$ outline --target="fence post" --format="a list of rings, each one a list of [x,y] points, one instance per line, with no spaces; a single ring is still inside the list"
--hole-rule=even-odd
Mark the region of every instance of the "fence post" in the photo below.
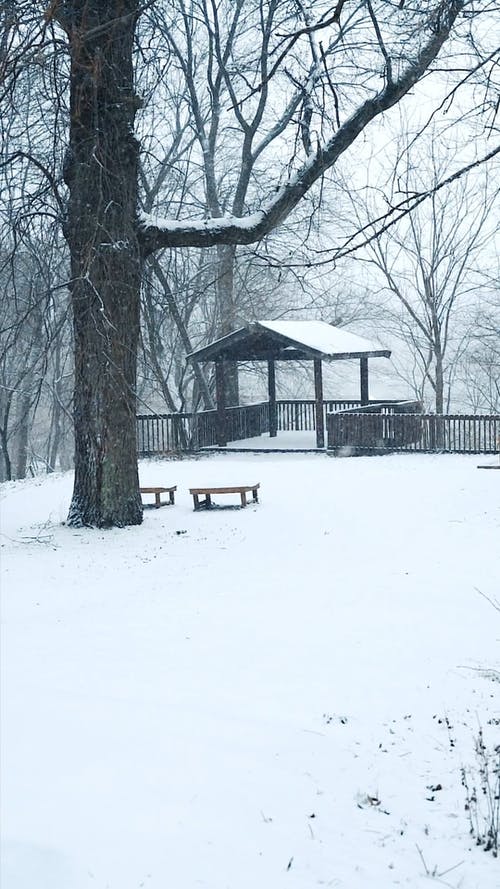
[[[360,358],[360,385],[361,405],[364,406],[369,404],[369,388],[368,365],[368,357],[364,356]]]
[[[271,359],[267,362],[268,366],[268,384],[269,406],[269,431],[270,437],[277,437],[277,422],[276,399],[275,361]]]
[[[225,401],[225,380],[224,363],[222,359],[215,361],[216,383],[217,421],[217,443],[219,447],[225,447],[227,444],[227,421]]]
[[[318,449],[324,448],[325,440],[324,412],[323,407],[323,393],[322,370],[322,363],[321,359],[314,359],[314,373],[315,389],[316,403],[315,407],[316,423],[316,440]]]

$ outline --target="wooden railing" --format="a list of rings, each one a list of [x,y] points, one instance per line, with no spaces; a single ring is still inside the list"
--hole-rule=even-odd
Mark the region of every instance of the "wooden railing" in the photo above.
[[[315,400],[279,400],[276,402],[277,414],[277,425],[278,431],[314,431],[316,427]],[[323,404],[326,422],[326,415],[331,412],[355,408],[362,405],[360,400],[324,400]]]
[[[137,417],[137,429],[138,451],[140,456],[193,451],[217,445],[217,411],[212,410],[195,413],[181,413],[141,415]],[[238,441],[260,435],[269,431],[269,404],[265,402],[256,404],[228,408],[226,412],[226,429],[228,442]]]
[[[137,416],[137,432],[139,456],[145,456],[196,450],[206,447],[217,447],[217,412],[213,410],[191,413],[149,414]],[[267,402],[227,408],[227,434],[228,442],[237,441],[260,435],[269,431],[269,406]],[[277,431],[315,431],[315,400],[281,400],[276,402],[277,410]],[[330,412],[361,406],[360,400],[324,400],[325,417]]]
[[[247,438],[258,436],[269,431],[269,406],[267,402],[242,406],[238,406],[227,408],[226,413],[226,433],[228,442],[240,441]],[[217,414],[216,410],[211,410],[192,415],[193,421],[193,442],[196,449],[217,445]]]
[[[324,400],[329,449],[365,453],[391,450],[428,452],[439,451],[458,453],[495,453],[500,432],[500,416],[450,415],[445,416],[425,415],[418,412],[418,402],[376,401],[362,407],[359,400]],[[217,447],[217,413],[213,410],[194,413],[151,414],[136,417],[139,456],[196,451],[206,447]],[[227,443],[258,436],[269,431],[269,404],[263,403],[227,408]],[[315,431],[315,402],[311,400],[279,400],[277,404],[278,431]]]
[[[332,413],[327,417],[328,449],[348,453],[377,453],[389,450],[404,452],[434,452],[471,454],[476,453],[496,453],[499,448],[500,436],[500,416],[483,415],[436,415],[412,413],[363,413],[359,412]]]
[[[139,456],[148,456],[193,450],[193,413],[172,413],[170,414],[153,414],[137,416],[137,440]]]
[[[227,409],[226,429],[228,441],[240,441],[244,439],[254,437],[269,431],[269,406],[267,402],[254,404],[245,406],[232,407]]]

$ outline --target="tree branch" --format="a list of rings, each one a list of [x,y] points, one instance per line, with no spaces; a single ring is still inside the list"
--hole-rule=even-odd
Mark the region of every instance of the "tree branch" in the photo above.
[[[218,244],[249,244],[260,240],[280,224],[293,210],[308,191],[353,143],[359,135],[373,119],[399,102],[420,79],[435,59],[449,35],[456,20],[464,5],[464,0],[451,0],[446,5],[440,4],[436,19],[429,23],[432,35],[420,52],[416,60],[405,69],[397,80],[386,84],[385,88],[373,97],[366,100],[313,157],[304,164],[260,211],[241,219],[230,217],[218,219],[185,221],[157,220],[145,216],[140,219],[139,232],[144,256],[164,247],[192,246],[206,247]]]

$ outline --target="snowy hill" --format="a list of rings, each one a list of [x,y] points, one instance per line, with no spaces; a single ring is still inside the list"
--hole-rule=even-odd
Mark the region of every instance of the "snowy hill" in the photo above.
[[[500,597],[500,473],[478,471],[476,457],[402,456],[342,460],[323,455],[228,455],[141,464],[141,484],[178,484],[176,505],[146,512],[142,527],[110,531],[72,530],[64,525],[73,479],[68,475],[1,486],[2,642],[2,889],[196,889],[302,889],[316,885],[355,889],[442,885],[472,889],[496,889],[500,884],[499,862],[471,838],[461,768],[479,790],[481,760],[473,747],[482,727],[487,754],[500,742],[498,664],[500,615],[490,601]],[[261,482],[260,504],[243,509],[193,513],[189,486]],[[482,830],[489,816],[482,794],[472,812]]]

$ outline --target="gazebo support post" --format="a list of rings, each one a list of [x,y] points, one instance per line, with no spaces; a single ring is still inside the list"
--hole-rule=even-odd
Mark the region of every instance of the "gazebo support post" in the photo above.
[[[361,403],[363,405],[369,404],[369,387],[368,364],[368,357],[360,357],[360,381]]]
[[[217,443],[219,447],[227,447],[226,405],[225,400],[225,380],[224,363],[221,358],[215,362],[216,390],[216,404],[217,416],[216,429]]]
[[[315,392],[316,434],[316,445],[318,449],[324,448],[325,440],[325,427],[324,420],[323,397],[322,364],[321,359],[314,359],[314,372]]]
[[[269,407],[269,433],[270,437],[277,437],[277,421],[276,398],[275,360],[271,359],[268,362],[268,385]]]

